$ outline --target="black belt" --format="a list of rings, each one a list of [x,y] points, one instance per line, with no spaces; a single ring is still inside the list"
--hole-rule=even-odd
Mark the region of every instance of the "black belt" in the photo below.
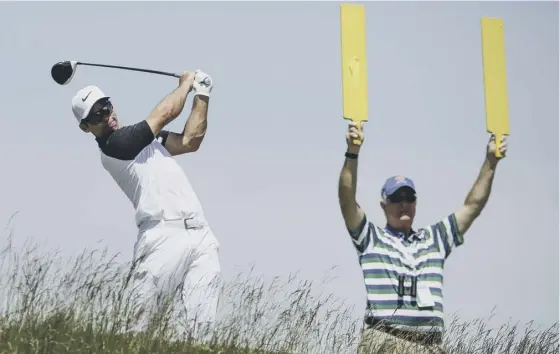
[[[370,317],[365,320],[367,328],[381,331],[394,336],[400,339],[406,340],[412,342],[425,345],[440,345],[443,341],[443,337],[442,333],[438,331],[424,332],[418,332],[406,330],[398,329],[390,326],[384,321],[377,320]]]

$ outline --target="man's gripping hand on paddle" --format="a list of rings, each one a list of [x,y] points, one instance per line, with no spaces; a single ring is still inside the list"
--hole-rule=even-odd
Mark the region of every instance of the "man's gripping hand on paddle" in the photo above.
[[[353,121],[349,122],[348,130],[346,134],[346,138],[348,147],[347,152],[354,154],[358,154],[361,146],[364,140],[363,129],[362,131],[363,126],[363,122],[360,123],[360,127]],[[359,144],[355,144],[356,141]]]

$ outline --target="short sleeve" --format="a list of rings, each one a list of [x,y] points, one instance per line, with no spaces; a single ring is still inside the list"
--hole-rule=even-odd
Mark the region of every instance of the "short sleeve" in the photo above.
[[[375,228],[373,224],[369,220],[365,214],[358,228],[354,230],[347,229],[350,235],[353,244],[357,252],[361,254],[364,253],[368,246],[373,246],[373,242],[375,234]]]
[[[103,153],[114,158],[121,160],[132,160],[147,146],[156,138],[146,120],[143,120],[136,124],[120,128],[110,135],[108,139],[99,142],[99,146]]]
[[[430,231],[438,245],[441,253],[446,259],[451,253],[453,248],[461,246],[464,242],[463,235],[461,235],[458,229],[455,214],[450,214],[436,223],[430,226]]]
[[[161,130],[159,134],[156,137],[157,140],[165,147],[167,141],[168,135],[169,137],[170,132],[166,130]]]

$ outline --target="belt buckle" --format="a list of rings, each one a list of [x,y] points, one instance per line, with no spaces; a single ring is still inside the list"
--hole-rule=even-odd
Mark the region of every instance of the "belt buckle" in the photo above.
[[[192,218],[184,218],[183,220],[184,226],[186,230],[192,229],[196,229],[197,227],[197,222],[196,222],[194,217],[190,217]],[[189,221],[193,221],[193,224],[189,224]]]

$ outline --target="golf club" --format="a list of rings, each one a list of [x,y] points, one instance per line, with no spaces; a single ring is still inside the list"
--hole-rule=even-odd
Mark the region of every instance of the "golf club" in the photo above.
[[[77,65],[81,65],[101,67],[121,69],[142,72],[151,73],[179,78],[180,76],[179,74],[153,70],[111,65],[101,64],[88,63],[75,61],[62,61],[53,65],[51,71],[51,75],[55,82],[61,85],[65,85],[69,83],[72,79],[75,74]]]

